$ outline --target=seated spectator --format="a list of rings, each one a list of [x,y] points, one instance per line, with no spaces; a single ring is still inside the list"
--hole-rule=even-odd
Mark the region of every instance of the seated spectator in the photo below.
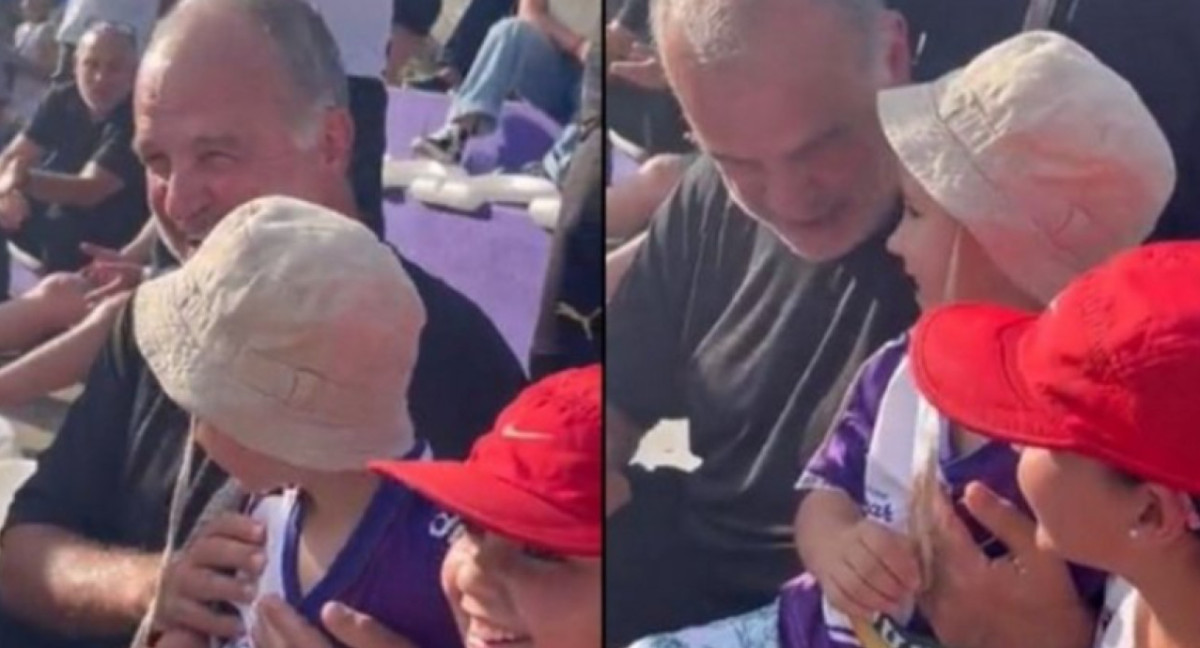
[[[456,89],[471,68],[488,32],[498,22],[515,11],[517,4],[516,0],[469,0],[450,36],[439,52],[437,69],[431,74],[413,81],[409,87],[428,91],[445,92]]]
[[[607,94],[608,112],[606,116],[609,127],[653,154],[686,152],[692,148],[685,135],[686,124],[677,102],[669,89],[660,61],[651,44],[649,17],[649,0],[627,0],[605,28],[605,53],[608,78]]]
[[[55,86],[39,107],[31,124],[0,154],[0,225],[17,245],[38,258],[47,272],[79,270],[87,260],[79,246],[85,242],[117,248],[129,242],[141,229],[149,213],[146,202],[144,172],[131,147],[133,131],[130,95],[137,63],[136,44],[131,35],[120,27],[104,23],[91,28],[82,38],[76,63],[78,82]]]
[[[1072,560],[1112,573],[1094,648],[1177,648],[1200,645],[1200,625],[1195,610],[1200,609],[1200,445],[1195,442],[1195,422],[1200,415],[1200,402],[1186,386],[1200,381],[1200,295],[1195,278],[1200,272],[1200,244],[1163,242],[1126,253],[1074,281],[1054,300],[1055,307],[1047,313],[984,305],[939,308],[925,315],[915,328],[909,357],[918,387],[934,405],[980,435],[1020,446],[1019,485],[1037,518],[1037,542]],[[967,497],[987,496],[982,488]]]
[[[563,0],[520,0],[518,7],[518,16],[501,21],[491,28],[478,56],[455,96],[446,125],[434,133],[418,138],[413,144],[415,152],[443,162],[458,163],[469,138],[493,131],[504,101],[513,91],[560,123],[567,123],[577,111],[582,70],[587,58],[589,42],[585,35],[591,33],[599,23],[600,3],[587,4],[584,11],[563,9],[568,3]]]
[[[0,646],[124,648],[155,595],[162,599],[160,629],[186,628],[209,635],[237,635],[237,616],[212,611],[214,602],[243,603],[240,579],[228,576],[233,569],[255,572],[253,556],[263,548],[252,544],[246,552],[220,553],[224,560],[197,562],[191,553],[181,553],[168,565],[161,589],[156,589],[168,524],[166,506],[181,465],[188,432],[188,416],[162,392],[133,337],[136,326],[127,307],[118,316],[112,335],[93,364],[84,388],[29,481],[16,493],[0,543]],[[306,200],[357,219],[354,195],[347,178],[352,146],[345,76],[332,35],[309,5],[293,0],[191,0],[180,3],[156,31],[140,70],[135,93],[137,152],[146,161],[148,194],[162,225],[185,259],[226,214],[254,198],[279,194]],[[398,259],[421,297],[428,317],[409,394],[414,429],[431,444],[435,456],[461,457],[525,382],[518,362],[486,316],[463,295],[407,260]],[[177,537],[189,537],[200,513],[227,482],[227,476],[198,450]],[[229,514],[236,524],[254,524],[244,516]]]
[[[464,463],[397,461],[375,462],[372,467],[384,476],[410,486],[463,520],[442,568],[442,585],[456,616],[466,646],[518,645],[536,648],[587,647],[600,646],[602,521],[600,484],[601,472],[601,368],[594,365],[549,376],[525,391],[499,417],[492,431],[477,442],[469,459]],[[276,598],[264,600],[260,607],[262,622],[256,634],[256,648],[333,648],[331,644]],[[329,604],[321,616],[338,627],[337,638],[353,648],[407,648],[414,645],[340,604]]]
[[[57,44],[54,39],[54,25],[51,20],[52,0],[22,0],[21,9],[23,20],[14,34],[13,53],[17,56],[9,61],[11,76],[9,112],[22,124],[27,124],[31,120],[38,105],[49,86],[49,80],[57,60]]]
[[[989,49],[957,73],[933,83],[883,91],[878,102],[883,129],[900,162],[905,215],[888,243],[916,284],[917,300],[924,309],[962,300],[1031,308],[1045,306],[1071,279],[1118,252],[1137,245],[1153,227],[1174,186],[1175,172],[1169,146],[1148,110],[1128,83],[1073,41],[1052,32],[1028,32]],[[796,518],[796,542],[808,573],[787,584],[776,604],[744,616],[637,642],[636,647],[722,645],[742,632],[775,639],[769,644],[792,648],[873,646],[887,636],[916,634],[913,645],[928,645],[922,637],[935,633],[938,643],[954,646],[917,608],[919,595],[937,587],[931,499],[943,486],[957,499],[969,483],[979,481],[1026,512],[1016,484],[1016,453],[1006,445],[986,442],[947,414],[927,408],[905,357],[909,338],[902,337],[879,350],[861,369],[833,429],[798,481],[804,498]],[[1075,569],[1075,590],[1046,603],[1077,608],[1078,636],[1091,636],[1091,619],[1080,602],[1094,600],[1104,580],[1101,575]],[[973,529],[973,538],[992,559],[1000,557],[984,529]],[[1029,175],[1028,168],[1054,171]]]
[[[445,534],[431,533],[440,511],[405,487],[382,481],[365,468],[370,457],[427,459],[428,446],[415,435],[406,399],[426,314],[414,287],[390,249],[358,223],[313,204],[281,197],[249,202],[224,218],[183,268],[142,286],[134,300],[135,336],[151,371],[166,393],[192,417],[194,441],[252,495],[244,510],[267,531],[266,564],[257,578],[257,596],[278,595],[320,627],[319,610],[335,596],[425,647],[459,647],[453,619],[438,586],[438,572],[448,544]],[[178,630],[163,635],[158,647],[209,646],[208,638]],[[241,646],[256,623],[252,604],[238,606],[246,636],[230,638],[226,646]],[[292,396],[276,389],[306,382],[309,392]],[[341,260],[336,269],[313,263],[314,259]]]
[[[71,80],[76,70],[74,59],[77,48],[87,30],[96,24],[105,22],[123,26],[132,32],[139,53],[148,41],[158,16],[172,5],[176,0],[68,0],[56,36],[59,46],[59,58],[53,77],[57,83]]]
[[[427,47],[431,30],[437,21],[442,9],[442,0],[393,0],[393,27],[387,50],[387,69],[384,75],[391,83],[399,83],[402,79],[402,75],[409,61]]]

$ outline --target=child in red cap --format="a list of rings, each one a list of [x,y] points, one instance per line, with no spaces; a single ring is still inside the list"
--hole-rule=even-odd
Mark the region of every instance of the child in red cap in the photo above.
[[[478,440],[466,462],[393,461],[373,463],[374,471],[402,482],[463,519],[463,527],[443,563],[442,583],[468,648],[479,648],[496,645],[536,648],[601,646],[602,465],[601,368],[596,365],[555,374],[526,389],[500,416],[492,431]]]
[[[1126,254],[1074,281],[1042,315],[994,306],[953,306],[928,313],[915,328],[910,354],[919,387],[929,400],[958,423],[981,434],[1022,446],[1017,480],[1038,520],[1037,542],[1072,560],[1114,573],[1094,645],[1098,648],[1182,648],[1200,645],[1200,521],[1195,509],[1200,489],[1199,397],[1200,373],[1200,243],[1173,243],[1145,247]]]

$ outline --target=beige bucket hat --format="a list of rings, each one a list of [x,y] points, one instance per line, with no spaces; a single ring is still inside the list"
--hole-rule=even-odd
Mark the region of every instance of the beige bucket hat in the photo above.
[[[1061,34],[1031,30],[988,49],[963,68],[930,83],[901,87],[879,93],[879,111],[883,129],[900,161],[922,187],[979,241],[1001,270],[1030,295],[1048,302],[1069,280],[1121,250],[1139,244],[1149,234],[1174,188],[1176,176],[1171,150],[1159,127],[1130,84],[1081,46]]]
[[[426,316],[423,305],[395,253],[355,220],[322,207],[291,198],[271,197],[248,202],[225,217],[181,269],[143,285],[134,295],[134,336],[149,366],[168,396],[195,416],[209,422],[247,447],[299,467],[330,471],[363,469],[369,459],[402,456],[415,443],[406,397]]]

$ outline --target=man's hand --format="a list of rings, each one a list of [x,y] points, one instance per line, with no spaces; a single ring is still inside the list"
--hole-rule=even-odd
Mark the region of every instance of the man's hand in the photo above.
[[[263,597],[256,607],[257,621],[251,633],[256,648],[335,648],[321,633],[276,595]],[[330,602],[322,608],[322,621],[336,639],[350,648],[417,648],[414,643],[392,632],[370,617],[350,609],[340,603]]]
[[[219,602],[251,604],[256,594],[254,584],[264,568],[266,560],[263,550],[265,532],[261,525],[246,515],[225,512],[208,522],[188,545],[167,565],[159,595],[160,601],[158,626],[167,629],[178,628],[226,639],[238,636],[242,631],[240,619],[235,615],[218,613],[209,607],[210,603]],[[237,572],[237,577],[225,572]]]
[[[614,20],[606,26],[604,52],[607,62],[621,61],[627,59],[632,51],[637,39],[636,35]]]
[[[625,475],[615,470],[607,470],[606,475],[606,493],[605,497],[606,511],[606,517],[611,516],[630,502],[632,496],[630,484]]]
[[[573,53],[580,64],[586,67],[588,57],[593,46],[592,42],[588,39],[583,39],[575,49]]]
[[[12,162],[12,163],[5,165],[0,173],[0,193],[14,193],[20,190],[27,183],[29,176],[29,170],[27,165],[17,161]]]
[[[626,59],[612,62],[609,66],[609,72],[613,77],[620,79],[647,90],[662,90],[669,87],[659,59],[652,49],[636,43]]]
[[[933,586],[920,598],[919,607],[933,627],[940,641],[954,648],[996,648],[1016,646],[1027,648],[1085,648],[1090,645],[1095,621],[1076,592],[1065,562],[1057,556],[1038,547],[1035,541],[1036,523],[981,484],[975,482],[967,490],[964,503],[973,516],[1010,550],[1007,556],[991,559],[984,555],[943,494],[935,504],[936,536]]]
[[[878,612],[899,616],[921,587],[920,567],[915,544],[905,535],[898,533],[871,519],[864,518],[841,533],[829,538],[825,549],[818,551],[808,566],[833,606],[848,616],[862,620],[870,620]]]
[[[30,207],[28,202],[21,193],[8,191],[0,194],[0,228],[10,233],[18,231],[30,215]]]
[[[87,298],[90,287],[88,281],[78,274],[62,272],[48,275],[26,294],[24,298],[38,303],[39,318],[47,329],[60,330],[68,328],[84,318],[88,312],[89,306]]]
[[[145,266],[135,260],[128,258],[116,250],[85,242],[81,244],[80,249],[93,260],[81,273],[96,287],[89,296],[89,303],[93,305],[113,294],[134,289],[139,285],[144,275]]]

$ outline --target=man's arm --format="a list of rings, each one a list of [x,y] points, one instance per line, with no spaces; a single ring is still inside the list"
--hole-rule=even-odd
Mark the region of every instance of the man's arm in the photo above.
[[[641,438],[645,436],[647,429],[635,424],[613,407],[605,405],[605,446],[607,471],[606,480],[606,515],[611,515],[628,503],[632,496],[628,481],[621,472],[624,467],[629,465],[636,451]]]
[[[72,405],[52,444],[39,457],[37,470],[15,493],[0,543],[0,603],[16,615],[51,632],[93,636],[130,632],[146,611],[158,573],[159,557],[130,548],[109,546],[103,538],[116,536],[122,474],[127,468],[128,438],[139,374],[129,365],[133,323],[126,317],[117,321],[114,335],[93,366],[83,393]]]
[[[0,367],[0,407],[20,406],[34,399],[84,380],[88,371],[110,333],[114,322],[130,293],[123,293],[109,298],[99,304],[78,324],[7,365]]]
[[[68,636],[101,636],[127,633],[139,622],[149,606],[161,561],[160,555],[102,546],[59,527],[37,524],[15,526],[4,534],[2,558],[0,562],[0,604],[16,616],[40,627],[49,628]]]
[[[584,36],[576,33],[558,21],[549,13],[548,0],[520,0],[518,6],[518,16],[534,25],[551,39],[559,49],[582,61],[584,57],[584,46],[587,41]]]
[[[42,156],[44,151],[35,141],[22,132],[15,137],[0,155],[0,191],[12,189],[17,183],[17,178],[24,175]]]
[[[644,241],[646,235],[642,233],[624,243],[617,249],[606,255],[605,266],[605,302],[609,302],[620,286],[625,274],[629,269]]]
[[[117,175],[107,170],[94,162],[90,162],[77,174],[67,174],[41,170],[30,170],[20,189],[29,197],[42,202],[67,206],[89,208],[97,205],[124,188],[124,181]]]

